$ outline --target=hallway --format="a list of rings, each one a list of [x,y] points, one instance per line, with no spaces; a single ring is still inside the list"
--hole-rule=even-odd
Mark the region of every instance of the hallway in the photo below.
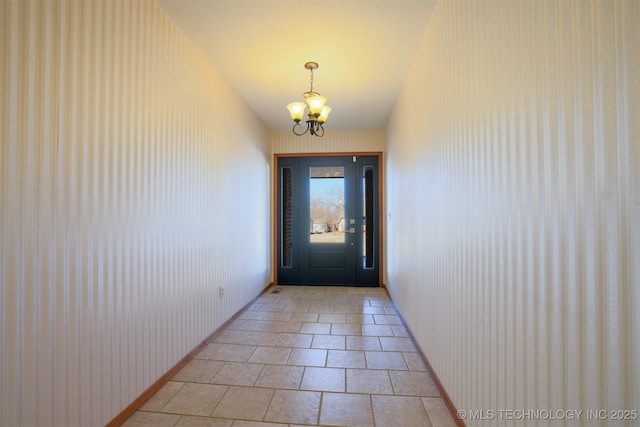
[[[288,426],[298,425],[357,426],[451,426],[455,425],[415,346],[387,294],[383,288],[318,287],[278,286],[261,296],[213,339],[205,348],[125,422],[123,426]]]

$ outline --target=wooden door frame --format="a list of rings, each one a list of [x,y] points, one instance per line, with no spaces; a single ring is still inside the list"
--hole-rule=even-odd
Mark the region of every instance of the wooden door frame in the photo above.
[[[383,257],[384,253],[385,238],[384,231],[384,224],[386,216],[383,215],[385,205],[383,152],[331,152],[321,153],[316,152],[312,153],[274,153],[272,161],[271,204],[272,223],[271,228],[271,261],[272,283],[277,286],[278,284],[278,234],[279,230],[278,217],[278,178],[279,174],[278,165],[279,158],[304,157],[334,157],[357,156],[373,156],[378,158],[378,232],[379,244],[377,249],[379,266],[378,271],[379,280],[378,287],[384,287],[383,277],[386,270]]]

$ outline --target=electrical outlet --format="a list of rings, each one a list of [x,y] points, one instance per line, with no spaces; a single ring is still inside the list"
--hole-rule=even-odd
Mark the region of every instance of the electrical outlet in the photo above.
[[[224,296],[224,287],[220,286],[219,289],[219,299],[222,299]]]

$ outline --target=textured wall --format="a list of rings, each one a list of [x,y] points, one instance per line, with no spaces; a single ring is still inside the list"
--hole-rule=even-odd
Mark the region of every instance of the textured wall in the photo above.
[[[387,201],[388,283],[390,291],[458,409],[510,409],[640,409],[640,24],[640,1],[513,1],[443,1],[437,5],[387,128]],[[579,422],[588,423],[586,411]],[[492,424],[500,424],[498,411]]]
[[[380,152],[384,150],[384,132],[380,130],[367,131],[363,130],[357,131],[331,130],[330,119],[326,124],[326,133],[324,137],[320,138],[309,135],[299,136],[294,135],[292,131],[286,132],[280,132],[272,133],[271,140],[271,146],[272,152],[276,154],[287,153],[321,153],[325,152],[338,153],[369,152]]]
[[[102,425],[113,417],[227,319],[258,294],[269,281],[269,133],[152,1],[0,1],[0,425]],[[223,300],[217,299],[219,285],[227,287]]]

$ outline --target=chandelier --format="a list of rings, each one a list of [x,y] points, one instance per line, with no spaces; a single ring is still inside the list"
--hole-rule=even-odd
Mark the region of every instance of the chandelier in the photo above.
[[[308,132],[314,136],[321,137],[325,134],[323,125],[332,109],[325,105],[326,99],[318,93],[313,91],[313,85],[314,71],[320,66],[315,62],[307,62],[304,66],[310,73],[310,90],[304,93],[306,104],[303,102],[293,102],[286,105],[290,113],[291,117],[295,123],[292,129],[294,134],[301,136]],[[306,122],[306,129],[300,123],[307,107],[308,104],[309,111]]]

